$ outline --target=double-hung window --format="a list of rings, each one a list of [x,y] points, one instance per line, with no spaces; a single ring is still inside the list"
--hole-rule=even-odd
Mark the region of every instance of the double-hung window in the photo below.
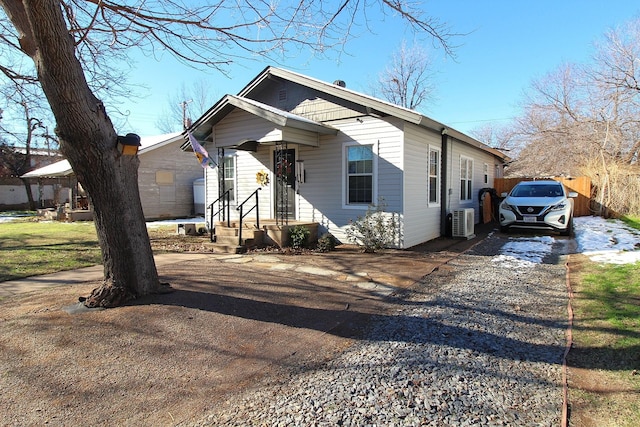
[[[235,155],[226,155],[223,160],[223,172],[224,187],[225,191],[229,191],[229,201],[235,201],[235,172],[236,174],[235,165]]]
[[[472,189],[473,175],[473,160],[467,157],[461,156],[460,159],[460,201],[468,201],[472,200]]]
[[[346,168],[347,172],[346,179],[346,200],[347,204],[354,205],[363,204],[367,205],[373,202],[374,164],[374,160],[373,145],[350,145],[346,147]]]
[[[428,201],[429,205],[438,205],[440,202],[440,166],[441,162],[440,159],[440,150],[433,147],[429,147],[428,174]]]

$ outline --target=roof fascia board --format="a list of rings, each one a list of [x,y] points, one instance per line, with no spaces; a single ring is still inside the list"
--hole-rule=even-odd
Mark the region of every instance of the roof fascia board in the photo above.
[[[238,96],[247,97],[258,86],[272,75],[328,94],[332,96],[365,106],[369,113],[379,112],[393,116],[403,120],[437,132],[447,129],[448,134],[457,140],[485,151],[504,161],[510,158],[506,155],[471,137],[419,113],[402,107],[397,106],[351,90],[284,69],[268,66],[255,78],[239,92]]]
[[[155,150],[175,142],[183,140],[183,138],[182,133],[177,133],[177,134],[167,139],[154,144],[153,145],[142,148],[139,150],[139,154]]]

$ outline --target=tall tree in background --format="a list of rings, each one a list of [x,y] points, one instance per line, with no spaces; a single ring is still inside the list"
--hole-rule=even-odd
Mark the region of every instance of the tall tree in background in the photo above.
[[[487,124],[474,129],[470,131],[470,134],[491,147],[501,151],[506,152],[511,156],[517,155],[518,149],[519,149],[518,142],[511,126],[499,126],[491,124]]]
[[[188,88],[184,83],[178,92],[169,97],[168,102],[168,109],[163,111],[161,115],[155,122],[156,127],[163,133],[171,133],[181,131],[186,128],[185,123],[199,117],[203,114],[212,106],[216,99],[217,95],[211,86],[208,81],[202,80],[194,81]]]
[[[329,49],[338,49],[353,36],[353,29],[368,22],[367,13],[375,4],[388,14],[399,16],[416,32],[435,38],[446,52],[452,52],[447,40],[452,35],[448,28],[408,1],[371,0],[364,2],[344,2],[334,6],[314,0],[276,3],[259,0],[227,2],[189,2],[189,6],[171,0],[135,3],[107,0],[0,0],[3,9],[10,24],[3,27],[11,31],[0,38],[9,49],[29,57],[35,66],[35,76],[45,94],[56,121],[56,131],[61,148],[91,200],[104,269],[104,281],[85,301],[86,306],[116,306],[132,298],[162,290],[148,237],[138,190],[138,157],[121,154],[117,147],[118,136],[108,113],[108,106],[97,96],[95,87],[102,84],[86,78],[106,63],[100,58],[137,48],[152,52],[156,49],[167,51],[183,62],[224,70],[225,65],[244,56],[265,57],[275,54],[285,57],[290,50],[308,49],[321,53]],[[0,71],[7,75],[14,73],[6,64],[0,64]]]
[[[373,89],[374,93],[394,104],[413,110],[417,109],[426,102],[433,101],[435,97],[435,85],[434,81],[435,73],[432,59],[426,50],[416,43],[409,48],[403,40],[401,47],[393,54],[390,62],[384,71],[380,73],[377,83]]]
[[[49,130],[53,123],[48,110],[45,106],[38,88],[28,82],[20,81],[12,82],[0,87],[0,93],[6,103],[3,110],[4,114],[8,117],[14,117],[10,124],[8,118],[0,121],[0,130],[4,140],[1,145],[2,155],[0,163],[12,176],[19,177],[33,168],[32,156],[33,150],[46,151],[50,155],[57,150],[57,142]],[[30,179],[20,178],[24,187],[30,209],[34,211],[37,207],[32,193]]]
[[[640,214],[640,185],[637,181],[640,140],[640,71],[638,60],[640,56],[640,19],[636,19],[619,28],[609,31],[597,45],[593,61],[581,65],[565,64],[541,79],[534,81],[523,104],[524,114],[517,121],[515,131],[525,144],[509,172],[513,175],[588,175],[596,187],[597,209],[601,212],[631,213]]]

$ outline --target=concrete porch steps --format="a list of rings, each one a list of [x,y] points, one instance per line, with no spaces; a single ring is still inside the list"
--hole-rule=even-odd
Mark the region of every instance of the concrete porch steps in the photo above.
[[[237,223],[232,223],[229,227],[226,222],[215,222],[214,235],[212,244],[217,251],[228,253],[245,253],[248,249],[260,247],[264,244],[264,231],[256,229],[254,224],[243,224],[242,239],[239,243],[239,227]]]

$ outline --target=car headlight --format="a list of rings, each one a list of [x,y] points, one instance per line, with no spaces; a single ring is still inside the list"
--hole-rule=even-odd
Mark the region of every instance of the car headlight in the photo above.
[[[500,206],[501,209],[507,210],[511,211],[515,213],[516,212],[515,207],[503,201]]]
[[[550,208],[550,211],[558,211],[565,210],[567,206],[567,204],[566,200],[555,205]]]

